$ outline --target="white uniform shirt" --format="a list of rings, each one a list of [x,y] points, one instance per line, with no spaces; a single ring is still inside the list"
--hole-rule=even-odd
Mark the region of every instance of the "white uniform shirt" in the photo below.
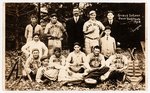
[[[61,38],[63,34],[63,32],[65,32],[64,26],[59,22],[58,23],[58,20],[56,24],[52,24],[51,22],[46,25],[45,32],[43,33],[48,34],[49,34],[54,37]]]
[[[120,55],[118,57],[115,53],[113,56],[112,54],[106,62],[108,67],[110,67],[110,69],[117,69],[115,70],[119,69],[123,69],[123,70],[127,68],[128,61],[127,57],[122,54],[118,54]]]
[[[65,64],[65,60],[66,60],[64,56],[62,55],[58,58],[54,55],[53,54],[50,58],[49,62],[49,66],[52,67],[56,67],[54,68],[61,69]]]
[[[86,22],[85,23],[83,27],[83,31],[84,33],[88,33],[90,34],[88,34],[86,36],[91,38],[95,38],[99,37],[100,33],[100,30],[104,30],[105,28],[103,24],[99,21],[95,20],[97,21],[93,21],[89,20]],[[88,32],[91,32],[93,29],[94,31],[95,32],[91,33]]]
[[[28,55],[28,56],[32,54],[32,50],[34,49],[38,49],[39,51],[39,56],[42,57],[42,55],[47,56],[48,52],[48,49],[44,43],[40,41],[36,42],[32,40],[33,41],[28,42],[23,46],[21,50],[27,55]],[[43,52],[44,49],[44,54]]]
[[[84,53],[80,51],[79,53],[75,53],[74,51],[72,52],[68,55],[68,56],[66,60],[66,64],[69,65],[69,64],[78,65],[85,63],[86,59],[86,57],[85,53]]]
[[[28,38],[32,38],[33,34],[33,26],[30,24],[26,26],[25,33],[25,38],[27,39]],[[39,33],[39,35],[42,31],[42,29],[41,25],[38,24],[35,26],[34,33]]]
[[[97,68],[99,67],[100,68],[106,65],[105,62],[104,56],[101,54],[100,53],[98,57],[97,57],[93,55],[95,54],[92,53],[88,54],[86,58],[86,62],[85,65],[87,69],[92,70],[92,68],[95,68],[91,66],[95,64],[95,66],[98,64],[102,65],[100,66],[95,67]],[[95,63],[90,63],[93,61]],[[97,62],[99,63],[96,63]]]
[[[29,73],[32,71],[37,71],[38,69],[41,65],[40,58],[36,59],[33,58],[33,56],[30,56],[27,60],[25,64],[26,69],[28,74]]]

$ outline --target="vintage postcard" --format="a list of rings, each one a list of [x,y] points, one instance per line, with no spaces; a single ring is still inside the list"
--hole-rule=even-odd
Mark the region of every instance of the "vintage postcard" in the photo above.
[[[133,91],[144,92],[148,91],[148,72],[147,45],[148,33],[146,28],[147,24],[147,13],[146,2],[100,2],[102,1],[94,2],[53,2],[3,2],[3,26],[4,53],[3,54],[4,58],[3,63],[3,90],[7,92],[8,91],[56,91],[99,91],[103,92],[110,91],[125,91],[129,92]]]

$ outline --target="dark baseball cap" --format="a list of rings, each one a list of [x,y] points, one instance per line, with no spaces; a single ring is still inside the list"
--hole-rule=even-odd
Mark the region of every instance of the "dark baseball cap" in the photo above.
[[[53,16],[57,17],[57,14],[56,13],[52,13],[50,16],[51,17],[55,17]]]

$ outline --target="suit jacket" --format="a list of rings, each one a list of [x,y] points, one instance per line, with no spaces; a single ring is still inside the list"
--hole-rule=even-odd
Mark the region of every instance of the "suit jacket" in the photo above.
[[[81,18],[79,17],[77,24],[74,20],[74,18],[69,19],[66,23],[66,30],[68,34],[68,41],[71,43],[78,42],[82,44],[84,40],[83,26],[85,21]]]
[[[107,19],[103,21],[103,25],[106,26],[110,26],[111,28],[111,34],[110,35],[115,38],[116,41],[120,41],[121,36],[120,25],[118,21],[117,20],[113,20],[113,23],[111,24],[110,25],[108,19]]]

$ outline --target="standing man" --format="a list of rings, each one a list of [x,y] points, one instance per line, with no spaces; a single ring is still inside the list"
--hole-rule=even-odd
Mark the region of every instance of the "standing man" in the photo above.
[[[57,19],[57,17],[56,13],[52,13],[54,14],[51,14],[50,18],[50,22],[46,25],[45,32],[44,32],[46,35],[48,39],[48,44],[49,56],[51,56],[52,55],[55,48],[57,47],[61,48],[62,46],[61,41],[63,40],[62,35],[63,37],[63,33],[65,33],[65,29],[63,25],[62,26],[62,22],[61,24]]]
[[[66,22],[66,30],[68,34],[68,38],[69,48],[71,52],[74,50],[73,47],[75,42],[79,42],[80,43],[82,48],[81,49],[82,50],[84,49],[82,49],[84,46],[84,34],[82,30],[83,28],[84,20],[79,16],[80,14],[79,8],[74,8],[73,11],[73,17]]]
[[[111,28],[111,34],[110,35],[115,38],[116,42],[116,43],[120,45],[120,39],[121,41],[120,36],[123,36],[121,35],[120,34],[120,25],[118,21],[116,20],[115,20],[114,16],[114,12],[113,11],[109,11],[107,12],[107,16],[106,21],[105,19],[103,23],[105,27],[106,26],[110,26]]]
[[[34,33],[42,34],[40,33],[42,33],[42,29],[41,25],[37,24],[37,20],[38,20],[37,16],[33,15],[31,17],[31,24],[29,24],[26,26],[25,33],[25,37],[27,41],[26,42],[32,41],[33,37],[32,39]]]
[[[101,52],[104,56],[106,61],[111,55],[113,55],[115,53],[116,47],[116,43],[115,39],[111,36],[110,37],[111,31],[110,29],[112,29],[108,26],[106,26],[105,29],[105,34],[101,39]]]
[[[85,35],[85,48],[86,54],[88,54],[92,52],[92,47],[97,46],[98,45],[99,47],[99,40],[101,36],[100,33],[101,35],[101,29],[102,31],[106,29],[105,28],[103,24],[99,21],[96,20],[96,12],[93,10],[89,12],[90,18],[87,22],[86,21],[83,27],[83,31]]]

